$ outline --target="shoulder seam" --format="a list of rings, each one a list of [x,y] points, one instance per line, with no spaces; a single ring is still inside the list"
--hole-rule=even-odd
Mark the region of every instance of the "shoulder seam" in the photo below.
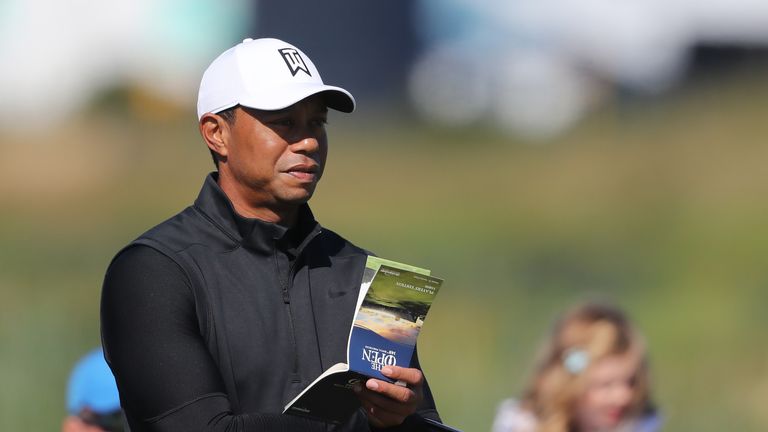
[[[228,238],[234,242],[237,245],[236,248],[240,246],[241,242],[237,238],[232,235],[225,229],[217,223],[200,209],[195,205],[190,207],[201,217],[207,222],[220,231]]]

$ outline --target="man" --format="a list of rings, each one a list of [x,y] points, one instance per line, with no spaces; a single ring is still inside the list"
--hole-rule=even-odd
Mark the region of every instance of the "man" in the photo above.
[[[73,368],[68,381],[66,399],[67,410],[68,414],[62,422],[62,432],[121,432],[123,427],[118,390],[113,375],[105,361],[101,348],[97,348],[84,355]]]
[[[277,39],[246,40],[221,54],[204,73],[198,96],[199,130],[217,165],[217,172],[208,175],[196,203],[138,238],[115,256],[106,274],[102,298],[102,332],[107,359],[117,379],[123,408],[132,431],[232,431],[421,430],[421,418],[439,419],[416,357],[411,367],[388,367],[383,373],[408,385],[401,386],[372,378],[356,390],[363,407],[344,425],[334,425],[281,414],[283,406],[330,366],[346,360],[346,345],[366,256],[364,251],[316,223],[307,203],[323,173],[328,147],[325,126],[328,108],[351,113],[355,101],[345,89],[325,85],[311,60],[295,47]]]

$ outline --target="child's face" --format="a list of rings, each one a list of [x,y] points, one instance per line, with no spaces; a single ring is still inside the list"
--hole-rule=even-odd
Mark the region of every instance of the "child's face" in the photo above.
[[[586,390],[577,403],[576,416],[580,431],[589,432],[609,430],[616,427],[625,417],[632,402],[635,390],[636,378],[639,366],[639,360],[636,355],[630,353],[621,355],[610,356],[599,360],[585,371]]]

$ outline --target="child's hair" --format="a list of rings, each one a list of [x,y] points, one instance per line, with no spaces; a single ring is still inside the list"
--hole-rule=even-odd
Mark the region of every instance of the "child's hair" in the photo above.
[[[600,303],[586,303],[570,309],[557,321],[550,336],[544,345],[533,375],[523,396],[522,404],[539,419],[539,432],[570,432],[575,430],[574,417],[576,403],[585,390],[584,371],[600,359],[614,355],[632,354],[638,357],[639,367],[633,383],[634,396],[627,416],[639,416],[653,410],[649,392],[649,383],[645,344],[624,313],[616,307]]]

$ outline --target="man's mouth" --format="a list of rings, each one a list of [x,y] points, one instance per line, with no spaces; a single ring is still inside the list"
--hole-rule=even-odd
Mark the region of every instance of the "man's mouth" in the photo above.
[[[318,169],[318,165],[314,164],[299,164],[293,166],[284,172],[299,180],[305,182],[309,182],[314,181],[317,177]]]

